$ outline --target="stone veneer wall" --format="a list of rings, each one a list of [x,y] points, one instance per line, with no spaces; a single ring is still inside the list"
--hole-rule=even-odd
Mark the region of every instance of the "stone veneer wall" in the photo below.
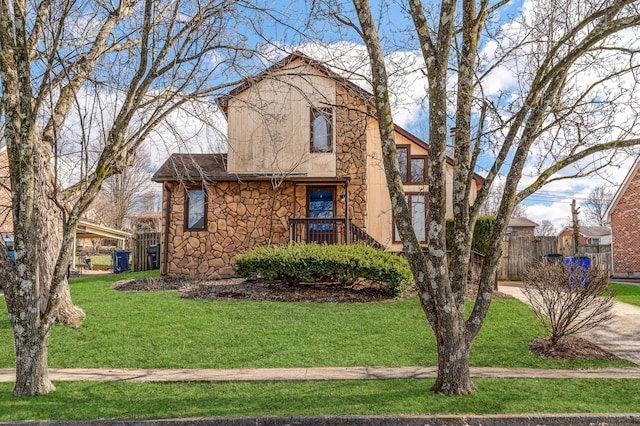
[[[288,220],[293,210],[293,187],[291,183],[284,182],[276,194],[270,182],[220,182],[207,185],[207,229],[202,231],[190,231],[184,229],[185,188],[177,183],[172,184],[171,193],[171,213],[167,249],[167,269],[165,273],[169,276],[199,278],[216,278],[234,275],[235,255],[255,247],[287,244],[289,240]],[[163,206],[163,214],[166,215],[166,200]]]
[[[350,177],[349,190],[349,204],[350,208],[349,215],[352,222],[359,227],[366,229],[367,223],[367,163],[366,136],[367,122],[365,113],[366,107],[364,99],[337,83],[336,134],[336,171],[337,177]],[[338,208],[337,214],[344,218],[344,213]],[[338,197],[343,189],[339,188]]]
[[[612,238],[613,272],[615,276],[625,275],[640,276],[640,247],[639,243],[640,239],[640,173],[636,173],[631,179],[625,192],[621,197],[611,216]]]

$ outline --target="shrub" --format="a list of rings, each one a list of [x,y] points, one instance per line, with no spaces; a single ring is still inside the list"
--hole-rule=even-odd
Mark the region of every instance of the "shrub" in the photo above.
[[[472,241],[472,249],[484,255],[485,255],[488,249],[490,237],[494,227],[496,219],[494,216],[484,216],[478,218],[475,226]],[[451,247],[453,239],[453,230],[454,224],[453,219],[447,219],[446,224],[446,237],[447,247]]]
[[[576,333],[587,331],[611,319],[612,317],[611,309],[613,305],[614,290],[609,290],[609,283],[608,276],[596,267],[584,268],[574,264],[570,269],[564,263],[554,262],[534,266],[528,269],[524,277],[524,292],[538,318],[549,335],[552,345],[556,345],[561,338]]]
[[[346,245],[292,244],[287,246],[254,249],[236,257],[236,273],[243,277],[255,277],[259,275],[268,280],[283,280],[289,283],[306,282],[316,282],[326,279],[336,280],[346,283],[354,283],[358,278],[385,283],[384,290],[387,294],[398,296],[414,282],[411,270],[405,259],[393,253],[380,251],[376,249],[362,244]]]

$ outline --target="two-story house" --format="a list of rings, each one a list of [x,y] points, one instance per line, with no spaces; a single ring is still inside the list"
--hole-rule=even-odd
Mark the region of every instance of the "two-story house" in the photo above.
[[[294,53],[238,87],[217,101],[228,122],[228,152],[224,154],[173,154],[155,174],[152,180],[163,183],[163,235],[162,272],[172,276],[215,276],[232,274],[235,256],[254,247],[287,244],[292,242],[348,243],[362,241],[377,244],[389,250],[401,251],[402,247],[395,232],[392,210],[383,167],[379,129],[373,114],[372,95],[318,62],[300,53]],[[397,125],[395,135],[398,158],[414,228],[419,239],[426,241],[428,181],[427,176],[427,144]],[[448,213],[452,213],[452,165],[448,164]],[[483,182],[482,177],[475,175],[476,191]]]

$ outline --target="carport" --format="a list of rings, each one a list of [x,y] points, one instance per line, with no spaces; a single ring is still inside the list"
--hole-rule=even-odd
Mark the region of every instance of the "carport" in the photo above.
[[[79,220],[73,246],[73,262],[72,264],[75,269],[76,261],[76,255],[77,239],[99,239],[104,238],[113,239],[118,241],[119,246],[124,246],[124,242],[128,241],[133,235],[129,232],[123,231],[99,225],[82,220]]]

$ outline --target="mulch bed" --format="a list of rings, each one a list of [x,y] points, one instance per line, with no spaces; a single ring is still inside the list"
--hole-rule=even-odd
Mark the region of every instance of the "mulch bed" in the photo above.
[[[212,300],[243,300],[293,302],[346,303],[380,302],[407,298],[417,295],[415,288],[410,288],[399,297],[391,296],[384,292],[380,284],[367,281],[359,281],[352,285],[346,285],[331,282],[323,283],[306,283],[290,284],[283,282],[268,282],[264,280],[248,280],[241,278],[237,278],[203,281],[192,284],[187,280],[154,277],[142,279],[121,281],[114,284],[112,288],[121,291],[158,291],[177,290],[181,298]],[[467,286],[467,299],[475,298],[477,289],[472,286]],[[494,291],[493,298],[511,298],[508,295]]]
[[[567,337],[560,339],[556,346],[552,345],[550,337],[544,337],[533,340],[529,345],[529,350],[532,354],[543,358],[561,360],[617,360],[622,359],[617,356],[584,339],[580,338]]]

